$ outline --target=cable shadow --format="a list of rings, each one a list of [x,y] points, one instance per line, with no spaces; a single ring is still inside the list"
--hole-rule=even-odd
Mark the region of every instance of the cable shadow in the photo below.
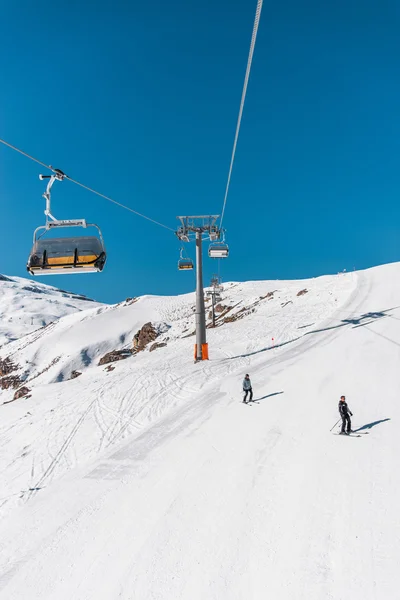
[[[363,314],[358,317],[352,317],[341,320],[337,325],[333,325],[329,327],[309,331],[302,335],[282,343],[268,346],[259,350],[230,357],[228,360],[231,360],[239,358],[244,358],[268,351],[276,349],[292,343],[304,338],[306,336],[324,332],[344,327],[349,326],[353,329],[360,327],[369,325],[377,320],[387,317],[393,317],[387,312],[392,311],[400,308],[399,305],[382,311],[374,311]],[[398,343],[382,335],[386,339],[394,343]]]
[[[284,391],[279,391],[281,392],[275,392],[264,396],[259,398],[256,398],[253,400],[254,402],[263,400],[274,396],[279,395],[284,393]]]
[[[355,430],[354,431],[356,432],[361,431],[366,429],[370,429],[375,426],[377,425],[388,421],[392,419],[388,418],[385,418],[385,419],[378,420],[367,424],[362,426]]]

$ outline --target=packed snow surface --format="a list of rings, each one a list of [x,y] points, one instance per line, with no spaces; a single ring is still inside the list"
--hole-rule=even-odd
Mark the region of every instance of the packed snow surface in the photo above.
[[[397,600],[400,527],[397,508],[400,491],[398,424],[400,413],[400,263],[364,271],[303,281],[234,283],[225,285],[217,327],[207,331],[211,360],[193,364],[194,296],[144,297],[112,307],[99,306],[63,317],[54,324],[1,347],[0,358],[11,357],[32,395],[12,402],[13,390],[0,391],[0,451],[0,598],[7,600],[159,600],[257,600],[267,598],[283,600]],[[130,347],[133,334],[146,322],[152,322],[165,346],[150,353],[148,349],[114,364],[111,372],[97,361],[107,351]],[[347,397],[357,435],[346,438],[329,432],[338,418],[337,405],[341,393]],[[250,373],[256,402],[247,406],[240,401],[243,374]],[[69,380],[72,368],[83,371],[78,379]]]

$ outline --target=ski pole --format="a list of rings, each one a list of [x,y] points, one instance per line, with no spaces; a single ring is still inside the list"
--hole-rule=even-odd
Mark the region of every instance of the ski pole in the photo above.
[[[330,430],[330,432],[333,430],[336,425],[340,422],[341,418],[339,418],[339,419]]]

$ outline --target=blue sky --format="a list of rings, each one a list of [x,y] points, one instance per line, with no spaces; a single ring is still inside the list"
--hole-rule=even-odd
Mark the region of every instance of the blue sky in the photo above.
[[[256,4],[247,0],[188,2],[101,1],[59,3],[21,0],[0,8],[0,136],[88,185],[174,228],[177,214],[217,213],[221,210]],[[394,1],[337,0],[333,2],[283,0],[278,3],[264,3],[225,219],[231,255],[220,267],[223,280],[300,278],[399,260],[400,254],[399,152],[400,148],[400,6]],[[53,209],[58,218],[85,218],[101,225],[109,256],[105,271],[100,275],[43,278],[42,281],[110,302],[145,293],[176,294],[194,289],[194,273],[178,273],[176,266],[180,246],[173,235],[65,181],[54,188]],[[0,273],[23,276],[34,228],[44,221],[43,183],[38,180],[40,167],[6,148],[0,147],[1,252]],[[207,281],[216,267],[208,257],[204,262]]]

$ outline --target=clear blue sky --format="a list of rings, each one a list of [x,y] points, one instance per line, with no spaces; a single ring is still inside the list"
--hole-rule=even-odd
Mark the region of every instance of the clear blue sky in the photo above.
[[[0,17],[0,136],[83,182],[174,228],[177,214],[219,213],[221,209],[256,4],[247,0],[145,2],[120,0],[58,3],[21,1],[2,4]],[[225,220],[231,256],[221,264],[223,280],[299,278],[400,260],[400,185],[400,6],[396,1],[340,0],[333,2],[285,0],[264,4]],[[172,234],[66,182],[55,186],[53,210],[58,218],[82,218],[99,223],[103,231],[109,258],[103,274],[44,278],[40,280],[111,303],[143,293],[169,294],[182,293],[194,289],[194,274],[176,271],[179,244]],[[0,150],[1,250],[0,273],[23,276],[34,228],[44,221],[43,183],[37,179],[41,168],[3,146]],[[214,270],[212,260],[204,260],[207,281]]]

